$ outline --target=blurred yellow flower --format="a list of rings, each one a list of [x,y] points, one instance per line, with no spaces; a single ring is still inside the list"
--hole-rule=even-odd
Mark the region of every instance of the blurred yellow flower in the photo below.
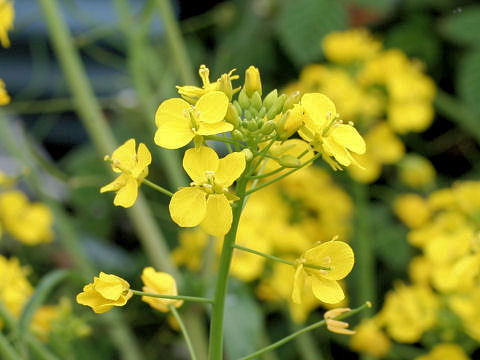
[[[99,277],[94,277],[94,282],[86,285],[83,289],[83,291],[77,295],[76,300],[79,304],[89,306],[92,308],[95,313],[103,313],[109,310],[114,306],[122,306],[126,304],[129,299],[133,296],[129,283],[116,275],[100,272]]]
[[[127,208],[133,206],[138,195],[138,188],[143,180],[148,174],[148,165],[150,165],[152,159],[148,148],[142,143],[139,144],[137,152],[136,147],[135,139],[131,138],[113,152],[111,158],[106,157],[107,160],[111,160],[113,172],[123,173],[113,181],[100,189],[101,193],[112,191],[117,191],[114,201],[114,205]]]
[[[49,208],[44,204],[36,202],[30,203],[27,197],[20,191],[14,190],[5,192],[0,194],[0,219],[3,223],[4,229],[10,233],[14,237],[18,240],[27,245],[37,245],[37,244],[51,241],[53,237],[52,229],[53,217]]]
[[[302,96],[301,104],[304,109],[304,124],[299,131],[300,136],[311,143],[315,150],[325,155],[324,158],[334,169],[341,169],[337,163],[330,159],[331,155],[340,165],[347,166],[354,164],[359,165],[350,152],[361,154],[365,153],[366,147],[364,140],[354,127],[350,124],[343,124],[337,117],[336,109],[334,103],[325,95],[318,93],[308,93]]]
[[[195,272],[200,271],[204,260],[204,254],[208,245],[209,237],[208,239],[208,234],[201,229],[195,229],[191,230],[184,230],[180,231],[178,236],[179,246],[174,249],[172,253],[172,258],[175,263],[180,266],[183,265],[187,267],[190,271]]]
[[[470,359],[459,345],[451,343],[442,343],[434,346],[432,350],[428,354],[420,356],[415,358],[415,360],[444,360],[448,359],[457,360],[468,360]]]
[[[334,240],[326,242],[304,252],[298,260],[294,280],[292,295],[293,302],[300,304],[302,301],[302,293],[307,276],[311,277],[313,294],[321,301],[332,304],[337,303],[343,300],[345,296],[344,292],[338,281],[346,277],[352,269],[354,264],[354,254],[352,248],[344,242]],[[328,268],[328,270],[321,270],[310,267],[304,266],[304,264]]]
[[[147,293],[166,295],[172,295],[177,296],[178,294],[176,282],[174,278],[170,274],[163,272],[158,272],[152,267],[148,267],[143,270],[141,277],[142,281],[144,284],[143,291]],[[154,308],[162,312],[169,312],[169,305],[173,305],[176,309],[183,304],[183,300],[171,299],[165,299],[146,296],[142,296],[142,301],[146,302]]]
[[[10,103],[10,97],[6,90],[5,85],[5,84],[1,78],[0,79],[0,106],[6,105]]]
[[[8,31],[13,30],[13,23],[15,14],[13,5],[11,1],[7,0],[0,0],[0,42],[5,48],[10,46],[10,41],[8,37]]]
[[[186,150],[183,161],[183,167],[193,181],[190,187],[183,187],[172,196],[169,207],[171,217],[180,227],[193,227],[199,225],[209,234],[217,236],[223,236],[230,230],[232,219],[232,211],[229,201],[237,198],[227,190],[243,172],[246,165],[245,155],[241,152],[233,152],[220,160],[214,150],[208,147],[203,146],[198,149],[193,148]]]
[[[411,193],[409,194],[404,194],[397,196],[394,202],[393,208],[395,213],[400,219],[404,223],[411,228],[418,228],[427,223],[430,218],[432,214],[430,209],[426,200],[420,196],[416,194]]]
[[[169,149],[175,149],[183,147],[196,137],[201,139],[204,136],[227,132],[233,130],[233,125],[224,121],[227,111],[229,102],[228,98],[223,92],[217,91],[211,91],[200,97],[194,107],[184,100],[179,98],[172,98],[164,101],[158,108],[155,117],[155,122],[158,129],[155,134],[154,140],[157,145]]]
[[[352,311],[350,308],[338,308],[327,311],[324,315],[324,318],[326,322],[328,330],[335,333],[347,335],[351,335],[355,334],[355,331],[348,329],[349,324],[346,322],[333,319],[336,317],[346,312]]]
[[[382,45],[380,42],[374,39],[367,29],[358,28],[346,31],[338,32],[333,32],[324,37],[322,41],[322,47],[325,57],[332,62],[337,63],[348,63],[358,61],[366,60],[378,53]]]
[[[15,316],[19,316],[24,306],[29,299],[33,292],[33,288],[27,278],[28,272],[26,268],[22,268],[17,258],[12,258],[8,259],[0,254],[0,277],[1,281],[0,286],[0,299],[5,305],[8,310]]]
[[[368,354],[380,358],[384,357],[390,349],[391,345],[391,341],[379,327],[375,319],[365,319],[355,328],[356,333],[351,337],[350,346],[354,351]]]

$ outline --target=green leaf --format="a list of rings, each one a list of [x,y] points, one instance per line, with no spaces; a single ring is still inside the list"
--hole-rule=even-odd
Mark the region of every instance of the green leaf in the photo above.
[[[321,45],[321,41],[324,36],[330,32],[336,30],[344,30],[347,26],[347,15],[340,2],[332,0],[288,0],[283,2],[276,24],[276,30],[278,34],[280,42],[292,61],[298,65],[303,65],[309,62],[318,61],[322,53]]]
[[[473,6],[469,7],[462,7],[457,9],[450,15],[444,18],[440,23],[439,30],[445,37],[453,42],[464,45],[471,45],[480,47],[480,33],[479,29],[480,21],[480,6]]]
[[[479,108],[480,100],[480,50],[474,50],[463,57],[459,64],[457,77],[456,80],[456,87],[459,95],[462,100],[470,109],[480,115],[480,106]],[[478,122],[477,126],[480,125]]]
[[[261,347],[260,339],[262,338],[262,329],[263,319],[261,310],[251,294],[248,287],[244,284],[238,281],[232,281],[226,301],[225,308],[225,348],[228,359],[236,359],[251,353],[257,350]]]
[[[59,270],[55,270],[49,273],[42,278],[36,287],[34,293],[27,304],[24,308],[20,317],[18,324],[18,330],[21,336],[23,336],[27,334],[31,322],[36,311],[45,301],[47,297],[53,289],[53,288],[67,277],[71,275],[71,271],[60,269]]]

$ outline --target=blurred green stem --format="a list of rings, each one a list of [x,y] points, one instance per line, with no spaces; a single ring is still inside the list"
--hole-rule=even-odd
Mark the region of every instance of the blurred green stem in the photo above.
[[[196,357],[194,349],[188,333],[186,328],[178,312],[175,307],[171,304],[170,303],[169,308],[170,310],[176,319],[180,327],[186,343],[188,348],[191,359],[192,360],[196,360]]]
[[[18,360],[23,358],[16,352],[16,351],[3,334],[4,333],[0,332],[0,350],[1,358],[7,360]]]
[[[188,53],[183,39],[179,25],[174,14],[170,0],[157,0],[157,5],[161,15],[170,47],[174,58],[180,72],[181,78],[184,84],[194,85],[196,81],[195,77]]]
[[[476,141],[480,144],[480,116],[471,111],[470,109],[459,100],[447,93],[439,89],[438,88],[434,103],[439,113],[455,122],[455,123],[469,134],[474,137]]]

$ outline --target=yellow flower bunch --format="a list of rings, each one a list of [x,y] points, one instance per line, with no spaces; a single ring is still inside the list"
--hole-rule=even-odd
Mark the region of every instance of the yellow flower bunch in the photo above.
[[[355,122],[365,136],[366,150],[363,154],[352,154],[354,159],[353,166],[348,170],[356,180],[363,182],[373,182],[380,176],[382,165],[398,164],[406,151],[398,134],[423,131],[431,124],[433,117],[433,98],[435,94],[435,87],[433,81],[423,73],[422,67],[418,62],[409,60],[400,50],[384,50],[381,43],[377,40],[365,29],[352,29],[347,31],[330,33],[322,40],[322,46],[325,56],[329,62],[325,64],[314,64],[306,66],[302,71],[298,81],[288,85],[285,91],[293,95],[297,90],[301,93],[320,92],[332,99],[345,122]]]
[[[15,316],[19,316],[24,306],[28,301],[33,292],[33,288],[27,278],[29,272],[27,268],[21,266],[17,258],[12,258],[8,259],[0,254],[0,278],[2,279],[0,287],[0,299],[5,305],[8,310]]]
[[[0,44],[5,48],[10,46],[10,41],[8,37],[8,31],[11,31],[13,28],[13,23],[15,14],[12,2],[9,0],[0,0]]]
[[[53,237],[52,229],[53,219],[52,213],[48,207],[42,203],[36,202],[30,203],[25,194],[17,190],[10,190],[0,194],[0,225],[15,238],[26,245],[35,245],[46,242],[50,242]]]

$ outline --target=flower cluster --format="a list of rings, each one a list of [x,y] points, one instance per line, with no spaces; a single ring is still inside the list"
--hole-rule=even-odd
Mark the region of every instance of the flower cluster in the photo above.
[[[420,132],[429,127],[433,119],[433,98],[435,94],[435,87],[433,81],[423,73],[422,65],[417,61],[412,61],[400,50],[392,49],[388,50],[382,49],[382,44],[365,29],[352,29],[344,32],[334,32],[326,36],[322,42],[323,51],[329,63],[325,64],[313,64],[304,68],[298,81],[287,86],[286,92],[293,94],[296,90],[302,93],[322,92],[334,101],[344,121],[354,121],[365,136],[367,150],[363,156],[353,155],[356,160],[348,170],[356,180],[364,182],[373,182],[380,176],[382,165],[397,164],[405,154],[405,148],[399,136],[411,132]]]

